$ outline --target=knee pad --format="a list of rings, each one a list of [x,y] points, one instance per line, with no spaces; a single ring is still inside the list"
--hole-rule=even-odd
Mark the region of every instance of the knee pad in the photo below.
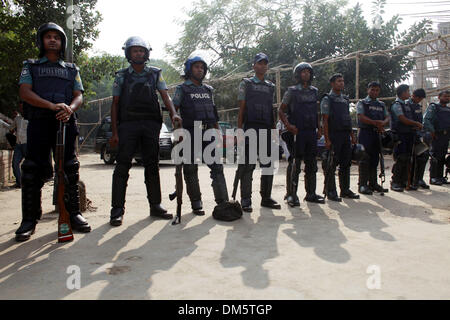
[[[27,184],[33,184],[37,183],[43,185],[42,172],[40,171],[42,171],[38,164],[31,160],[26,159],[22,164],[21,168],[22,170],[22,174],[21,178],[24,183]]]
[[[69,184],[76,184],[79,180],[79,172],[80,164],[76,158],[66,162],[64,165],[64,170],[67,176],[67,177]]]

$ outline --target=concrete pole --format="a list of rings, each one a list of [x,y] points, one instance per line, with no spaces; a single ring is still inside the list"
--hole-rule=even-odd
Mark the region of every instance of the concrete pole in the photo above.
[[[69,19],[73,19],[73,15],[74,13],[72,9],[69,14],[68,9],[68,8],[72,8],[73,10],[73,0],[66,0],[66,26],[67,34],[66,32],[67,38],[67,39],[66,61],[73,63],[73,28],[68,27],[67,24],[69,20]]]
[[[355,86],[355,99],[359,100],[359,86],[360,74],[359,76],[360,70],[360,58],[359,53],[358,53],[355,60],[356,62],[356,69]]]
[[[281,74],[280,70],[277,70],[276,75],[276,86],[277,104],[277,108],[279,108],[281,104]],[[276,112],[275,115],[275,119],[278,119],[278,112]]]

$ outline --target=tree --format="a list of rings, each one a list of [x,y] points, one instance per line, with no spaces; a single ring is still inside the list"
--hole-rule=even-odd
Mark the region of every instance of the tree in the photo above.
[[[301,61],[312,62],[322,58],[339,56],[358,51],[366,52],[389,49],[401,44],[412,43],[418,41],[431,31],[431,21],[424,20],[411,26],[408,31],[397,32],[403,20],[397,15],[385,22],[382,18],[384,0],[376,0],[378,7],[374,14],[378,15],[379,28],[370,27],[363,15],[360,3],[348,9],[346,1],[334,1],[314,0],[302,2],[293,0],[261,1],[214,0],[210,1],[200,0],[194,4],[192,9],[188,11],[188,18],[182,24],[184,30],[182,36],[176,44],[167,46],[168,51],[174,55],[179,64],[195,49],[209,50],[214,57],[211,69],[212,76],[220,76],[237,70],[242,71],[251,69],[251,60],[255,53],[263,51],[269,55],[272,66],[284,64],[293,65]],[[384,96],[394,94],[394,87],[397,82],[404,80],[415,64],[408,56],[408,50],[398,51],[394,57],[375,57],[362,59],[360,64],[361,84],[360,96],[365,94],[365,85],[370,81],[378,80],[382,83]],[[347,95],[355,97],[355,59],[336,63],[315,67],[316,80],[315,84],[321,92],[329,91],[328,79],[334,71],[343,73],[346,80]],[[282,75],[282,89],[292,84],[292,74]]]
[[[2,0],[0,10],[0,46],[2,49],[0,53],[0,106],[1,112],[9,114],[18,105],[18,81],[22,67],[22,62],[29,58],[36,58],[38,54],[38,50],[35,45],[37,28],[42,24],[51,21],[58,24],[67,30],[65,18],[66,10],[66,0]],[[74,29],[74,60],[77,64],[83,51],[92,47],[92,41],[98,37],[99,33],[97,27],[101,20],[101,16],[99,12],[95,10],[96,0],[75,0],[74,3],[80,11],[80,28]]]

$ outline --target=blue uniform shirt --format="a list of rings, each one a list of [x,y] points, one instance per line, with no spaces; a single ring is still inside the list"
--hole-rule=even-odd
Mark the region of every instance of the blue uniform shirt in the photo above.
[[[396,98],[395,102],[394,103],[391,107],[392,118],[391,121],[400,121],[399,118],[399,116],[404,115],[402,108],[402,104],[405,105],[403,104],[407,103],[399,98]]]
[[[22,64],[24,64],[19,81],[19,85],[24,84],[28,84],[32,85],[33,84],[33,80],[31,74],[28,61],[26,61]],[[83,87],[81,78],[77,67],[77,75],[76,75],[74,87],[74,91],[79,91],[84,92],[84,87]],[[40,65],[49,61],[47,57],[43,57],[38,62]],[[59,59],[58,62],[63,68],[66,68],[66,63],[61,59]]]
[[[124,73],[120,72],[118,72],[115,77],[114,83],[113,86],[113,96],[121,96],[122,86],[124,82]],[[127,68],[125,72],[134,73],[139,77],[143,77],[147,76],[148,72],[151,72],[149,66],[145,66],[143,71],[141,73],[137,73],[131,65]],[[162,70],[156,84],[158,90],[168,90],[167,85],[162,75]]]

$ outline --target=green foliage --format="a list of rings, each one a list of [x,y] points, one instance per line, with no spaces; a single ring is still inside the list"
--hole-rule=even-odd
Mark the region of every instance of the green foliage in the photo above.
[[[0,46],[2,49],[0,52],[0,112],[9,114],[18,104],[18,83],[23,61],[29,58],[37,58],[38,54],[38,50],[35,43],[37,29],[41,24],[52,21],[58,24],[67,30],[65,18],[66,10],[66,0],[3,0],[0,4]],[[78,63],[83,51],[92,47],[92,41],[98,37],[99,33],[97,27],[101,20],[101,16],[99,12],[95,10],[96,0],[75,0],[73,5],[77,5],[80,10],[80,28],[74,30],[74,62]]]
[[[209,50],[214,57],[211,67],[212,77],[222,76],[231,72],[250,70],[253,56],[257,52],[262,51],[268,54],[272,66],[284,64],[293,66],[300,61],[315,61],[322,58],[339,56],[358,51],[366,52],[389,49],[401,44],[412,43],[418,41],[431,31],[431,21],[424,20],[411,26],[408,31],[399,33],[398,29],[402,22],[401,18],[397,15],[387,21],[382,21],[385,0],[375,0],[376,14],[380,15],[379,28],[372,28],[364,17],[360,3],[348,9],[346,1],[336,1],[313,0],[309,1],[281,0],[276,1],[198,0],[188,12],[188,19],[182,23],[183,31],[182,36],[176,44],[166,46],[167,50],[175,57],[178,64],[182,63],[190,53],[196,49]],[[362,59],[360,65],[360,96],[365,96],[367,83],[374,80],[382,82],[384,96],[394,95],[395,83],[405,80],[415,64],[408,57],[408,50],[403,50],[390,57],[370,57]],[[337,63],[319,66],[315,68],[316,79],[314,83],[323,94],[331,89],[327,80],[335,72],[342,72],[346,80],[346,94],[355,97],[355,59]],[[285,72],[282,76],[282,92],[292,83],[292,74]],[[223,93],[222,87],[227,88],[231,85],[214,83],[218,95],[224,95],[235,98],[235,94]],[[225,106],[235,105],[236,101],[230,101],[216,97]],[[231,90],[237,91],[237,80]]]

